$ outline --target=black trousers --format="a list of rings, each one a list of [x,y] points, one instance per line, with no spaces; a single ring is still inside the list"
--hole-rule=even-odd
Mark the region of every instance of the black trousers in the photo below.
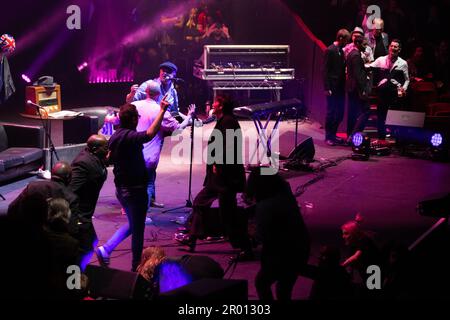
[[[259,299],[266,301],[274,301],[273,295],[271,290],[271,286],[276,282],[276,294],[277,300],[282,301],[287,301],[291,300],[292,292],[298,276],[298,273],[287,269],[278,271],[272,270],[270,268],[266,268],[265,269],[263,265],[256,276],[255,281],[255,285]]]
[[[332,90],[332,95],[327,97],[327,111],[325,125],[326,136],[325,137],[326,140],[334,140],[336,136],[339,126],[342,121],[344,116],[345,102],[345,91],[343,87],[342,89],[338,89]]]
[[[196,238],[202,238],[206,236],[205,231],[209,228],[205,224],[206,220],[205,216],[209,214],[212,203],[217,199],[219,200],[219,210],[220,218],[224,233],[228,236],[229,240],[233,247],[240,248],[244,250],[250,249],[250,242],[247,231],[247,224],[246,217],[243,217],[243,211],[237,209],[236,191],[222,190],[209,186],[205,186],[196,196],[193,203],[193,210],[190,219],[190,229],[189,234]]]
[[[385,125],[387,114],[389,108],[397,108],[399,101],[398,96],[397,89],[394,85],[389,82],[387,85],[382,87],[377,90],[379,101],[377,108],[377,123],[378,139],[386,139],[386,125]]]
[[[351,136],[358,132],[362,132],[365,127],[370,114],[370,108],[368,103],[366,99],[362,98],[357,91],[352,91],[348,93],[348,112],[347,131],[347,135]]]

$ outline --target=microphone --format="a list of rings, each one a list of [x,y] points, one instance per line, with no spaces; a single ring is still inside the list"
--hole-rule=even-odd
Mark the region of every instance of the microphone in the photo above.
[[[167,80],[171,80],[177,82],[177,81],[181,82],[185,82],[183,79],[169,76],[170,75],[168,75],[164,76],[164,79]]]
[[[44,108],[38,105],[39,104],[34,103],[30,100],[27,100],[27,104],[30,105],[31,105],[39,109]]]

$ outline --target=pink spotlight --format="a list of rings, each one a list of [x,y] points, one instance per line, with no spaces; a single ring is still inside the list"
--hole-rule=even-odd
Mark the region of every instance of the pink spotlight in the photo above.
[[[88,64],[89,63],[85,62],[81,64],[77,67],[77,68],[79,72],[80,72],[88,66]]]
[[[28,83],[31,83],[31,81],[29,77],[27,75],[23,74],[21,76],[24,81]]]

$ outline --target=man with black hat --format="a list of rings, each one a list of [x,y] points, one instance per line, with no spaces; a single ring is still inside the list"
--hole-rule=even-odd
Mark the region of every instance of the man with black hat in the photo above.
[[[139,101],[147,99],[146,90],[150,82],[151,81],[155,81],[160,84],[161,94],[159,100],[156,102],[160,103],[160,99],[168,93],[169,93],[168,100],[173,101],[168,108],[168,111],[176,118],[181,118],[181,121],[187,117],[185,115],[179,112],[178,95],[174,85],[174,79],[176,76],[178,69],[176,65],[170,61],[166,61],[160,65],[160,73],[158,78],[144,82],[140,86],[136,84],[132,86],[129,94],[127,95],[126,100],[127,103],[131,103],[135,101]]]

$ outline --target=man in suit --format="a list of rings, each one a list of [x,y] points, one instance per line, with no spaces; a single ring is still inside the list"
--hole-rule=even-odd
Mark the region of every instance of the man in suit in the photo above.
[[[243,250],[243,255],[251,255],[250,242],[241,225],[243,217],[239,217],[236,196],[238,192],[243,192],[245,185],[245,172],[241,156],[242,142],[242,134],[240,126],[233,114],[233,103],[228,96],[218,95],[213,104],[214,114],[218,120],[208,142],[208,155],[206,171],[206,176],[204,181],[203,188],[196,196],[193,203],[193,211],[190,220],[190,229],[188,235],[181,239],[176,239],[181,243],[188,246],[191,252],[195,251],[196,240],[205,236],[204,218],[207,214],[213,202],[217,199],[219,200],[219,210],[224,229],[229,238],[232,245]],[[226,141],[231,138],[235,139],[232,141]]]
[[[333,146],[337,143],[343,143],[343,140],[336,136],[339,125],[343,119],[345,104],[345,59],[343,49],[350,39],[350,35],[349,31],[345,29],[340,29],[336,36],[336,40],[326,49],[324,59],[324,87],[327,100],[327,112],[325,126],[325,141],[329,146]]]
[[[100,191],[107,177],[107,171],[105,163],[108,151],[108,143],[105,137],[100,135],[92,135],[87,141],[87,147],[78,154],[71,164],[72,170],[72,178],[69,185],[70,189],[79,197],[79,207],[78,216],[72,215],[72,222],[74,229],[74,235],[79,242],[84,255],[81,262],[82,268],[89,262],[98,239],[92,221]]]
[[[366,69],[364,65],[364,61],[361,56],[361,52],[365,50],[364,36],[357,35],[354,40],[354,49],[348,54],[346,63],[347,65],[347,83],[346,83],[348,95],[348,103],[349,107],[348,112],[347,133],[348,137],[347,142],[350,143],[352,137],[355,133],[363,131],[369,116],[370,109],[367,100],[370,89],[370,83]]]

